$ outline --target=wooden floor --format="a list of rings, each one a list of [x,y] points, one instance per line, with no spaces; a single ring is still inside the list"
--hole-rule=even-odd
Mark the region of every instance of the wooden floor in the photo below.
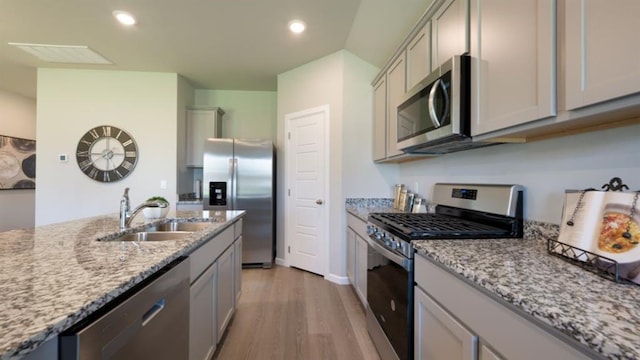
[[[366,330],[365,314],[351,286],[334,284],[317,275],[291,268],[276,266],[271,269],[244,269],[242,273],[242,293],[236,313],[213,359],[298,359],[367,360],[379,358]]]

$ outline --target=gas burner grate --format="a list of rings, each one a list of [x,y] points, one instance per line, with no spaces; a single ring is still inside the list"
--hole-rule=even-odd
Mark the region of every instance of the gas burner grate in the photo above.
[[[370,216],[386,225],[389,230],[401,232],[405,236],[413,240],[427,238],[446,238],[485,237],[489,236],[496,237],[504,236],[509,233],[502,229],[495,227],[450,216],[438,214],[377,213]]]

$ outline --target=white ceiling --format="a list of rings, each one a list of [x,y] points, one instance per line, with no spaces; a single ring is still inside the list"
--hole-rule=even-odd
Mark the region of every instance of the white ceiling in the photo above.
[[[242,90],[276,90],[277,75],[338,50],[346,49],[379,68],[389,59],[433,0],[0,0],[0,89],[35,98],[36,94],[36,68],[41,67],[86,68],[93,69],[173,72],[181,74],[199,89]],[[112,61],[115,65],[63,65],[44,62],[13,46],[8,42],[68,45],[86,45]],[[137,17],[139,23],[130,29],[117,24],[111,13],[115,10],[127,10]],[[288,32],[287,23],[296,17],[307,23],[307,31],[298,37]]]

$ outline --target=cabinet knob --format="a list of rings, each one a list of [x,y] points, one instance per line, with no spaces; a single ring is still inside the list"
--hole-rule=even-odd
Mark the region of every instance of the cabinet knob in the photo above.
[[[315,202],[316,204],[321,205],[323,204],[323,200],[319,199],[318,198]]]

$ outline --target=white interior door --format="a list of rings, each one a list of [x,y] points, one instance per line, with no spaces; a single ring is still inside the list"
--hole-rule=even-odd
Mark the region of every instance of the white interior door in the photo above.
[[[287,127],[287,143],[286,147],[287,161],[287,205],[285,222],[287,231],[286,238],[289,265],[321,275],[325,275],[325,256],[328,243],[326,236],[327,195],[326,184],[326,160],[325,127],[329,120],[329,106],[325,105],[320,107],[285,115]]]

